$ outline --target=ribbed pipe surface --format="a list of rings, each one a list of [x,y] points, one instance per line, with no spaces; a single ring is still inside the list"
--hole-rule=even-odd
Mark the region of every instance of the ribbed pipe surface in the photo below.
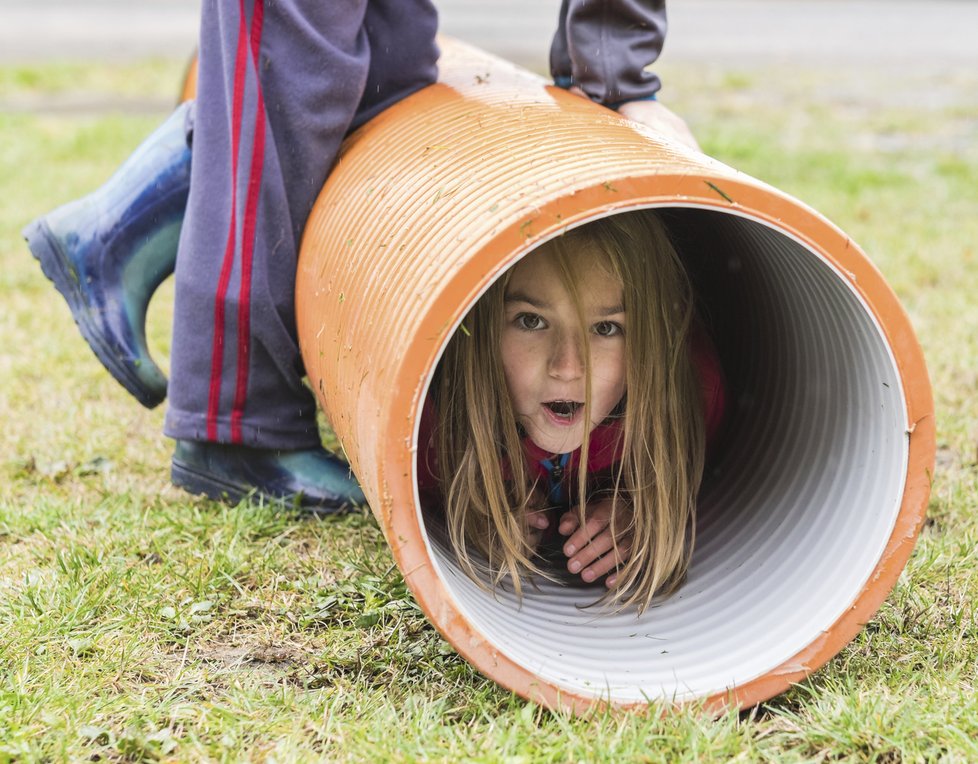
[[[465,657],[494,680],[534,700],[581,711],[600,703],[641,707],[651,700],[704,700],[713,706],[754,704],[781,691],[837,654],[881,604],[904,566],[924,516],[934,449],[932,399],[922,356],[906,317],[877,270],[844,234],[799,202],[722,164],[664,141],[654,133],[471,48],[446,42],[441,82],[401,102],[352,135],[310,218],[300,258],[297,298],[300,339],[309,377],[378,518],[406,580],[432,622]],[[443,346],[474,301],[508,267],[545,240],[573,226],[620,211],[654,207],[664,217],[702,297],[704,318],[713,328],[731,396],[728,426],[702,490],[694,558],[687,584],[642,616],[580,607],[596,600],[599,590],[542,583],[519,603],[503,590],[491,595],[470,581],[436,540],[417,498],[415,479],[418,415]]]

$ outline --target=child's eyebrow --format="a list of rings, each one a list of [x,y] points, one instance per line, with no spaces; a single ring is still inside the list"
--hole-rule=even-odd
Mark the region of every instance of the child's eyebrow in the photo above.
[[[526,303],[539,310],[543,310],[549,307],[548,303],[535,298],[521,291],[515,291],[505,294],[504,299],[504,304],[517,303]],[[595,316],[604,317],[620,314],[625,312],[625,306],[621,303],[613,305],[600,307],[595,311]]]
[[[521,302],[526,303],[538,309],[544,309],[548,307],[548,304],[525,293],[520,291],[513,292],[507,292],[504,297],[504,303],[508,304],[509,303]]]

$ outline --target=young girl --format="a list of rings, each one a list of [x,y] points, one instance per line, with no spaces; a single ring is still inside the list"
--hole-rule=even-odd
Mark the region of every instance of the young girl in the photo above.
[[[696,321],[690,283],[656,213],[644,211],[611,216],[571,231],[542,245],[512,268],[477,302],[448,346],[435,378],[431,401],[422,418],[419,488],[443,508],[448,538],[462,568],[477,581],[511,579],[518,594],[528,573],[554,578],[543,566],[542,546],[557,537],[568,572],[589,583],[602,578],[614,603],[646,609],[656,593],[671,593],[685,577],[693,541],[693,520],[706,446],[721,422],[725,394],[716,353]]]

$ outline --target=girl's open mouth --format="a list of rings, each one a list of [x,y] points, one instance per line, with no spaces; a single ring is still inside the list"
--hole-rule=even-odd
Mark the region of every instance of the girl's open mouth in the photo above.
[[[545,402],[544,405],[558,422],[570,423],[575,420],[578,412],[583,408],[583,404],[575,401],[563,400]]]

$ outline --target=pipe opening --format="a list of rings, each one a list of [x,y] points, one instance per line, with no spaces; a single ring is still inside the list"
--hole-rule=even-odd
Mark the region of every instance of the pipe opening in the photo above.
[[[773,671],[821,637],[852,604],[877,567],[899,513],[907,472],[908,446],[905,395],[891,349],[874,316],[846,278],[817,253],[783,231],[746,216],[706,208],[659,208],[700,296],[700,315],[717,345],[727,384],[727,411],[723,436],[713,448],[700,494],[693,559],[687,580],[673,596],[655,603],[643,614],[590,607],[602,589],[542,583],[526,588],[521,602],[503,588],[489,593],[467,577],[436,533],[436,511],[424,506],[419,511],[433,565],[463,617],[498,651],[546,682],[571,693],[623,703],[708,697]]]

